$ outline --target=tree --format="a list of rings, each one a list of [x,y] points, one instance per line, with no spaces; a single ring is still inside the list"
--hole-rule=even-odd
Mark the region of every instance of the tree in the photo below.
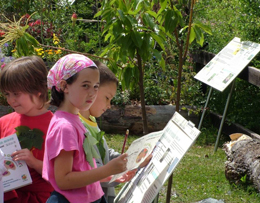
[[[176,106],[176,111],[179,111],[180,98],[182,75],[183,66],[187,57],[189,48],[189,44],[195,40],[198,44],[202,46],[204,42],[204,38],[203,31],[211,33],[210,29],[206,26],[199,22],[195,23],[192,22],[193,10],[195,4],[195,0],[191,0],[187,1],[183,0],[156,0],[152,1],[142,0],[129,1],[125,0],[114,0],[110,1],[104,1],[103,6],[96,16],[102,16],[102,19],[105,23],[103,34],[105,35],[105,40],[110,42],[107,48],[103,51],[103,55],[106,54],[113,59],[112,63],[115,71],[119,71],[115,63],[121,62],[123,64],[120,70],[122,71],[122,82],[126,88],[131,86],[131,82],[138,82],[140,90],[140,94],[143,120],[144,134],[148,133],[144,99],[143,82],[143,76],[145,69],[145,65],[154,55],[163,69],[165,66],[165,61],[162,55],[166,56],[165,49],[165,42],[168,37],[172,43],[175,43],[178,49],[178,78],[177,97],[175,102]],[[171,176],[168,185],[167,203],[169,200],[169,192],[171,189]]]
[[[145,63],[152,59],[154,55],[163,69],[165,66],[165,62],[161,52],[164,50],[164,44],[166,36],[158,24],[156,19],[157,15],[153,9],[154,3],[146,0],[142,1],[135,1],[113,0],[111,1],[104,1],[101,10],[96,15],[96,17],[101,16],[103,21],[105,21],[103,35],[105,35],[105,41],[109,41],[109,45],[104,50],[102,55],[108,54],[106,55],[114,60],[109,62],[112,64],[114,71],[120,72],[122,84],[123,87],[131,87],[131,84],[138,83],[140,91],[140,96],[142,109],[143,129],[144,134],[148,134],[147,115],[146,117],[144,94],[143,81],[143,77],[145,69]],[[123,64],[119,69],[117,65],[119,63]]]

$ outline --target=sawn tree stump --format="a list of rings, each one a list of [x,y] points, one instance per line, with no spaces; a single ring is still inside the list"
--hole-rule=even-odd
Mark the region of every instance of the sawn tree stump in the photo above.
[[[235,139],[228,143],[224,144],[224,149],[227,156],[227,160],[225,163],[225,175],[229,182],[237,184],[243,182],[248,184],[252,184],[260,193],[260,140],[256,139],[252,139],[252,138],[246,135],[241,134],[239,138]],[[237,137],[238,132],[235,137]],[[241,178],[244,180],[242,181]]]

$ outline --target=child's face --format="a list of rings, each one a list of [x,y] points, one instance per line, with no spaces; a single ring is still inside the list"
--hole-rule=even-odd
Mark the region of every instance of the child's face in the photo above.
[[[91,115],[95,117],[100,117],[107,109],[111,107],[111,105],[110,103],[113,97],[115,96],[117,88],[116,84],[113,82],[111,82],[100,87],[97,96],[97,97],[94,103],[90,108],[89,110]]]
[[[15,112],[29,116],[33,116],[40,115],[43,109],[39,109],[40,105],[41,107],[41,102],[39,98],[35,95],[31,95],[27,93],[19,92],[11,92],[7,91],[5,94],[8,103],[15,111]]]
[[[66,107],[69,112],[75,114],[77,114],[79,110],[88,110],[90,107],[94,102],[96,98],[99,86],[99,73],[98,69],[95,69],[87,68],[80,71],[76,80],[71,84],[67,84],[65,90],[64,88],[65,101],[64,101],[67,106]]]

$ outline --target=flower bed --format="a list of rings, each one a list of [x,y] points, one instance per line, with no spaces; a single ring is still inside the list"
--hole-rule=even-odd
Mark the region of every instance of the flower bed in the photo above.
[[[9,43],[5,43],[3,47],[4,48],[0,48],[0,63],[1,69],[3,69],[7,63],[8,63],[14,59],[14,57],[12,56],[6,56],[5,53],[5,49],[7,49],[9,45],[7,44]]]

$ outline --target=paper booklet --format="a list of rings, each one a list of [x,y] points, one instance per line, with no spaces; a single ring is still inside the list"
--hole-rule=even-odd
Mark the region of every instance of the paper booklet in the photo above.
[[[123,187],[116,197],[114,203],[147,203],[152,202],[162,187],[184,155],[192,145],[201,132],[199,131],[192,122],[188,121],[178,113],[176,111],[173,116],[163,130],[146,135],[134,141],[126,152],[128,155],[127,171],[134,169],[152,152],[153,156],[148,165],[144,168],[139,170],[133,179],[124,185]],[[121,173],[113,177],[113,180],[122,175]]]
[[[260,50],[260,44],[248,41],[242,41],[236,37],[231,41],[205,66],[195,75],[195,78],[208,85],[222,92],[238,75],[248,64],[258,53]]]
[[[4,192],[7,192],[11,190],[19,188],[32,183],[32,181],[27,165],[24,161],[14,161],[11,156],[11,154],[17,150],[20,150],[21,148],[19,141],[16,134],[11,135],[4,138],[0,139],[0,149],[3,151],[4,155],[4,164],[7,170],[3,175],[2,179],[4,188]]]

